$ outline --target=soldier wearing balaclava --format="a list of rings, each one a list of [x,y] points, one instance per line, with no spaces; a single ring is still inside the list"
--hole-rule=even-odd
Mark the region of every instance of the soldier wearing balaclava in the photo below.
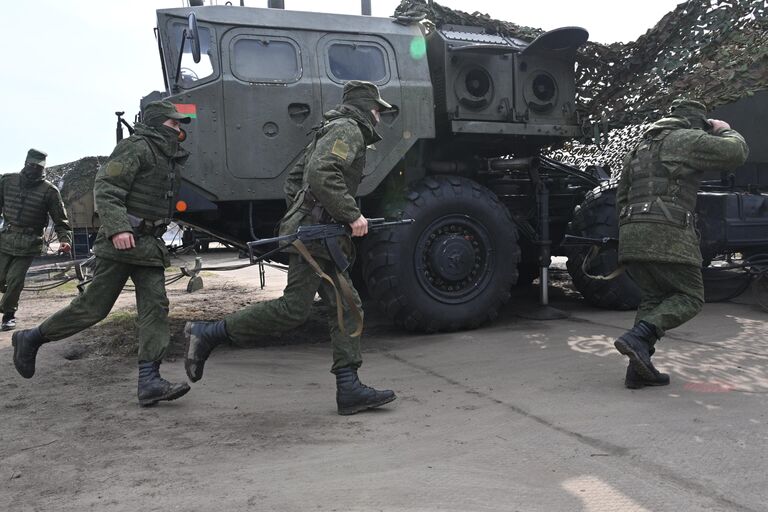
[[[71,233],[66,212],[59,190],[51,182],[44,180],[44,172],[47,154],[37,149],[30,149],[27,154],[23,168],[19,173],[5,174],[0,179],[0,207],[3,217],[3,226],[0,230],[0,290],[3,294],[0,300],[0,310],[3,314],[1,327],[4,332],[16,328],[16,314],[27,271],[35,257],[42,254],[44,246],[44,233],[51,217],[58,241],[58,250],[65,253],[70,253]]]
[[[168,252],[162,237],[171,219],[180,182],[180,171],[189,154],[179,146],[185,134],[180,125],[190,123],[190,118],[178,112],[174,104],[164,100],[146,104],[141,122],[136,124],[134,134],[118,143],[108,160],[97,172],[94,187],[95,204],[102,224],[93,247],[96,260],[92,282],[69,305],[46,320],[39,327],[13,333],[14,361],[17,371],[26,379],[34,375],[37,351],[43,344],[68,337],[89,327],[107,316],[130,277],[136,291],[138,338],[138,398],[140,405],[152,405],[160,401],[177,399],[189,391],[188,383],[172,384],[160,376],[159,367],[169,343],[168,311],[169,307],[165,286],[165,270],[170,264]]]

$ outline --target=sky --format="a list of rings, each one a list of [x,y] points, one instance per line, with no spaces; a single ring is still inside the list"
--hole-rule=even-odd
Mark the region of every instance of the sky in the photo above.
[[[0,20],[0,30],[6,42],[0,71],[0,97],[3,101],[0,125],[0,173],[20,171],[29,148],[33,147],[48,152],[48,166],[73,161],[86,156],[109,155],[115,144],[115,111],[126,111],[128,120],[137,112],[140,98],[164,87],[153,29],[156,23],[155,9],[186,6],[183,0],[25,0],[4,3]],[[495,18],[547,30],[564,26],[581,26],[589,31],[591,40],[603,43],[635,40],[677,5],[680,0],[489,0],[444,0],[436,3],[458,10],[485,13]],[[285,9],[355,14],[360,12],[360,0],[285,0]],[[392,14],[400,0],[372,0],[372,15],[386,17]],[[246,7],[267,7],[267,0],[245,0]]]

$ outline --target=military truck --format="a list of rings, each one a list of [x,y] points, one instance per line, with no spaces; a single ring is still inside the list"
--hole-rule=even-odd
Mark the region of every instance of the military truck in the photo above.
[[[574,56],[589,36],[583,28],[569,27],[549,31],[530,42],[489,33],[476,27],[445,25],[439,28],[413,17],[381,18],[231,6],[201,6],[158,10],[156,33],[166,90],[147,94],[140,105],[166,97],[196,121],[189,125],[186,145],[194,155],[186,166],[177,216],[187,224],[242,247],[249,240],[272,236],[285,208],[283,182],[322,119],[322,113],[338,104],[345,81],[356,79],[377,83],[384,99],[393,105],[377,128],[384,139],[369,151],[358,200],[367,217],[403,217],[417,219],[410,227],[368,235],[358,246],[358,275],[377,304],[399,325],[412,330],[433,331],[472,328],[495,317],[514,285],[529,284],[539,275],[545,282],[551,254],[565,254],[558,244],[585,195],[609,177],[599,167],[582,171],[542,156],[541,148],[590,133],[575,104]]]

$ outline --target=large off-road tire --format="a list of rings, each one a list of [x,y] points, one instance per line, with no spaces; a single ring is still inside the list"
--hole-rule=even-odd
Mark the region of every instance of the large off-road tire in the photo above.
[[[414,224],[368,235],[362,246],[363,273],[370,295],[396,324],[406,329],[426,332],[449,331],[476,327],[497,317],[499,309],[510,298],[510,288],[517,280],[517,266],[520,256],[516,228],[507,209],[490,190],[469,179],[459,177],[435,176],[425,178],[409,190],[403,209],[403,218],[415,218]]]
[[[568,259],[567,268],[576,288],[589,303],[601,308],[617,310],[629,310],[638,308],[640,300],[640,291],[638,287],[626,273],[608,281],[594,279],[587,276],[582,269],[583,262],[590,250],[589,246],[566,247]],[[616,188],[619,183],[615,180],[610,180],[587,194],[582,204],[576,207],[572,221],[568,224],[568,234],[593,238],[601,238],[605,237],[618,238],[619,229],[616,208]],[[590,275],[607,275],[618,267],[617,249],[606,249],[593,259],[588,270]]]

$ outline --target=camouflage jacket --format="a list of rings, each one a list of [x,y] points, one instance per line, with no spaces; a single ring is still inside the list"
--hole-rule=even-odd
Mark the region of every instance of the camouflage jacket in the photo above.
[[[170,266],[168,252],[159,232],[170,222],[174,209],[174,203],[180,182],[180,167],[188,157],[188,153],[180,148],[179,144],[164,137],[159,130],[137,123],[135,134],[119,142],[107,161],[98,171],[94,182],[95,203],[101,224],[94,247],[95,254],[99,257],[144,266]],[[121,232],[133,232],[136,247],[126,250],[118,250],[112,245],[111,237]]]
[[[3,214],[4,224],[0,234],[0,252],[17,256],[36,256],[41,254],[43,249],[43,231],[47,227],[49,214],[53,221],[58,240],[62,242],[71,243],[71,229],[68,222],[66,211],[59,191],[51,182],[41,179],[26,184],[20,173],[4,174],[0,179],[0,210]]]
[[[378,141],[380,137],[365,114],[356,108],[341,104],[337,109],[324,113],[324,124],[316,130],[313,140],[305,149],[303,156],[290,172],[284,187],[288,209],[280,224],[280,235],[295,233],[299,226],[324,222],[336,222],[348,224],[362,216],[355,199],[365,166],[367,146]],[[307,246],[314,255],[327,258],[327,254],[321,243],[314,243]],[[325,213],[321,216],[317,216],[318,208],[313,216],[312,200],[308,196],[312,197]],[[349,255],[353,249],[348,238],[341,245]]]
[[[645,133],[641,142],[625,159],[623,171],[619,183],[616,202],[621,224],[619,232],[619,262],[646,261],[700,265],[702,261],[697,233],[691,215],[685,220],[686,210],[693,211],[702,173],[706,171],[731,171],[744,163],[749,152],[744,138],[734,130],[726,130],[714,136],[700,129],[690,129],[687,121],[679,118],[664,118],[651,126]],[[664,190],[657,190],[658,182],[640,180],[638,175],[647,174],[635,158],[639,148],[647,148],[657,156],[658,161],[646,162],[642,165],[653,165],[664,174],[662,182]],[[662,197],[664,205],[659,205],[669,218],[683,215],[677,225],[669,222],[659,222],[659,215],[630,215],[629,210],[633,207],[655,208],[654,199]],[[645,185],[633,189],[634,180]],[[639,197],[644,201],[641,205],[634,204]]]

